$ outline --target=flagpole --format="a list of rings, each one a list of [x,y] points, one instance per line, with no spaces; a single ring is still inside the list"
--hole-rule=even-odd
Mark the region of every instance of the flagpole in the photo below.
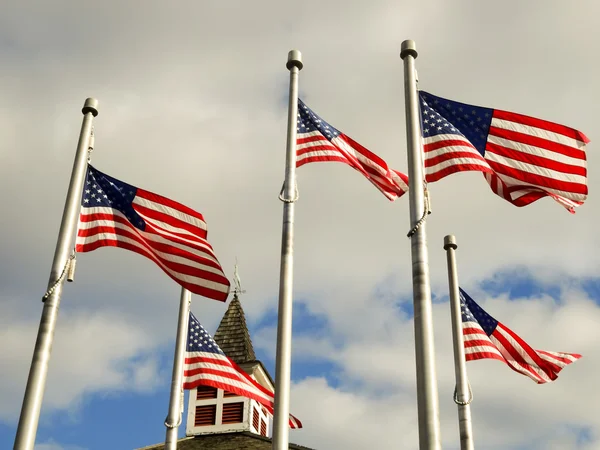
[[[424,450],[434,450],[441,449],[438,396],[435,364],[431,298],[425,223],[428,207],[425,203],[423,166],[417,86],[415,64],[417,54],[415,42],[410,39],[402,42],[400,55],[404,62],[405,98],[407,133],[408,173],[410,182],[409,197],[411,231],[409,235],[411,242],[413,291],[415,346],[417,393],[419,432],[419,449]]]
[[[289,446],[289,429],[291,358],[293,267],[293,239],[294,217],[294,203],[297,199],[296,180],[296,148],[298,101],[298,75],[303,66],[300,50],[291,50],[288,54],[288,60],[286,66],[290,72],[288,118],[286,153],[285,180],[280,199],[284,202],[283,214],[279,298],[276,357],[276,370],[272,450],[287,450]]]
[[[454,400],[457,405],[458,409],[460,440],[460,446],[461,450],[474,450],[470,405],[472,398],[466,370],[466,363],[463,340],[461,311],[457,270],[456,266],[455,251],[457,249],[456,238],[452,235],[447,235],[444,239],[444,248],[447,254],[448,275],[452,325],[455,370],[456,386]]]
[[[191,292],[182,287],[181,292],[175,351],[174,356],[169,408],[168,416],[165,420],[166,431],[165,450],[177,450],[178,428],[181,422],[183,407],[183,371],[186,346],[188,324],[191,299]]]
[[[87,155],[92,127],[93,117],[98,116],[97,99],[87,98],[82,111],[84,116],[64,208],[48,284],[48,289],[44,298],[44,304],[23,401],[14,446],[14,450],[32,450],[34,446],[45,387],[53,340],[64,279],[71,261],[70,254],[72,252],[86,171]]]

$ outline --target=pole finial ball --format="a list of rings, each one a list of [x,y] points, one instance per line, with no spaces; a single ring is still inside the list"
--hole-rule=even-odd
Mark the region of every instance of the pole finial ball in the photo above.
[[[82,109],[82,113],[84,114],[91,113],[95,118],[98,114],[98,100],[94,98],[87,98]]]
[[[401,47],[401,51],[400,55],[402,59],[406,58],[408,55],[413,56],[413,58],[417,58],[418,54],[416,49],[416,45],[414,41],[412,40],[406,40],[402,42]]]
[[[301,53],[299,50],[291,50],[288,54],[288,60],[286,64],[287,69],[290,70],[294,67],[298,67],[300,71],[303,67],[303,65]]]

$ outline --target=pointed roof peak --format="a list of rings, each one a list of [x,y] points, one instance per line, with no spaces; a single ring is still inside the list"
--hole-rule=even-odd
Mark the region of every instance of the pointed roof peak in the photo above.
[[[246,322],[245,315],[236,291],[224,315],[214,336],[215,341],[228,357],[238,364],[256,360],[256,357]]]

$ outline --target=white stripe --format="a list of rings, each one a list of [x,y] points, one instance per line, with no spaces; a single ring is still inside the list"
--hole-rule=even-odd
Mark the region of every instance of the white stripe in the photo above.
[[[350,145],[344,140],[336,136],[332,141],[337,147],[341,148],[343,152],[352,157],[356,158],[362,165],[367,166],[374,169],[382,175],[386,177],[388,169],[385,167],[380,165]]]
[[[496,172],[496,174],[508,187],[515,186],[530,186],[556,195],[562,197],[575,201],[584,202],[588,195],[574,193],[572,192],[549,188],[550,187],[543,187],[524,181],[517,179],[507,175]]]
[[[85,238],[81,237],[77,238],[77,245],[89,244],[101,240],[115,240],[127,243],[141,249],[143,253],[158,265],[166,272],[172,275],[175,279],[199,286],[209,288],[216,291],[223,292],[228,292],[228,287],[224,284],[185,274],[176,271],[168,267],[158,259],[156,255],[160,255],[165,259],[172,262],[179,262],[188,266],[198,268],[215,274],[224,275],[221,271],[212,267],[200,265],[186,258],[181,258],[175,255],[159,252],[154,249],[150,250],[142,244],[132,239],[112,233],[100,233],[93,236]]]
[[[584,159],[568,156],[561,153],[515,141],[495,136],[488,136],[488,142],[526,154],[544,157],[563,164],[567,164],[580,167],[586,167],[586,160]]]
[[[469,140],[463,136],[458,134],[448,133],[450,134],[439,134],[434,136],[430,136],[424,137],[424,145],[445,141],[463,141],[467,147],[469,147],[475,151],[477,151]]]
[[[516,369],[520,372],[530,377],[535,379],[535,375],[532,376],[531,370],[536,374],[539,379],[547,381],[552,381],[548,377],[531,358],[524,348],[509,334],[504,331],[501,326],[497,326],[496,331],[504,337],[515,351],[516,351],[526,363],[518,363],[501,342],[492,335],[491,338],[492,342],[496,345],[510,366]],[[524,366],[525,364],[531,371],[527,370]]]
[[[99,226],[112,226],[133,231],[139,235],[145,240],[167,245],[199,255],[202,254],[205,258],[213,261],[218,264],[218,261],[209,243],[204,239],[196,236],[192,241],[178,236],[174,236],[167,232],[156,231],[157,234],[143,231],[133,226],[125,216],[120,211],[106,207],[95,207],[93,208],[85,208],[81,214],[84,217],[96,214],[111,214],[120,217],[128,222],[128,225],[108,219],[96,220],[84,222],[80,220],[78,225],[78,229],[90,229]],[[192,248],[184,243],[201,247],[201,249]],[[172,241],[162,236],[169,236],[178,241]]]
[[[585,148],[584,142],[550,131],[540,128],[532,126],[497,118],[492,118],[491,126],[507,130],[514,131],[525,134],[560,143],[567,146],[581,149]]]
[[[478,159],[480,164],[488,166],[488,164],[478,151],[472,148],[464,146],[448,146],[430,150],[425,150],[425,160],[428,160],[436,158],[442,155],[457,153],[459,152],[463,153],[467,152],[473,156],[460,156],[463,158],[471,158]]]
[[[427,176],[428,175],[432,175],[449,167],[454,166],[459,166],[467,164],[477,166],[481,169],[473,169],[484,171],[486,170],[491,171],[490,167],[485,162],[480,159],[474,158],[462,158],[455,158],[440,162],[440,163],[433,166],[425,166]]]
[[[186,251],[196,257],[196,259],[201,259],[207,261],[211,261],[219,264],[214,254],[200,250],[178,243],[173,243],[159,236],[143,232],[130,225],[122,223],[102,220],[98,221],[85,222],[85,226],[81,225],[78,229],[91,229],[97,226],[110,226],[117,229],[130,231],[137,235],[142,239],[146,241],[147,247],[151,248],[157,255],[164,255],[165,259],[171,260],[167,256],[171,255],[174,259],[172,261],[192,266],[199,262],[191,258],[157,250],[153,247],[152,243],[162,243],[178,249]],[[85,244],[95,242],[99,240],[98,236],[115,236],[115,240],[118,233],[112,232],[99,232],[88,236],[77,236],[77,244]],[[221,269],[218,269],[211,266],[206,266],[212,268],[207,270],[216,273],[221,273]],[[206,267],[203,265],[198,268]]]
[[[322,150],[314,150],[310,152],[302,154],[297,156],[297,161],[301,161],[305,159],[317,157],[323,157],[327,158],[332,157],[342,157],[347,159],[345,155],[340,151],[336,149],[335,150],[331,149],[324,149]]]
[[[487,151],[485,155],[486,160],[495,162],[524,172],[543,176],[561,182],[568,182],[586,185],[587,178],[584,176],[566,173],[524,162],[500,155],[490,151]],[[497,170],[502,170],[501,168]]]
[[[242,381],[207,373],[199,373],[192,376],[187,376],[183,379],[185,383],[193,383],[202,380],[209,380],[221,383],[242,389],[259,398],[253,398],[261,403],[271,404],[273,400],[268,397],[262,392],[257,389],[250,384]]]
[[[562,368],[571,363],[579,359],[567,353],[551,352],[547,351],[544,353],[540,351],[537,351],[538,355],[543,359]],[[558,358],[566,359],[569,361],[565,362]]]
[[[196,227],[205,230],[207,229],[206,223],[202,220],[199,219],[184,212],[169,206],[159,203],[140,197],[136,196],[133,201],[133,203],[160,212]]]

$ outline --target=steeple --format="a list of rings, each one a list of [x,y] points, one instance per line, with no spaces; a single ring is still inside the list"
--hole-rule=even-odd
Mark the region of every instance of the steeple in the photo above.
[[[238,297],[238,293],[236,288],[234,296],[227,309],[214,336],[216,342],[228,357],[238,364],[242,364],[248,362],[256,360],[256,357],[246,322],[244,312]]]
[[[217,433],[236,433],[245,432],[267,438],[271,436],[272,428],[272,417],[265,407],[260,404],[255,400],[218,388],[202,385],[190,391],[186,431],[187,436],[199,436]],[[257,361],[241,304],[239,300],[239,295],[244,292],[241,288],[236,264],[234,272],[234,296],[227,309],[214,336],[214,340],[229,359],[233,361],[248,375],[267,390],[273,391],[274,384],[270,376],[260,361]]]

